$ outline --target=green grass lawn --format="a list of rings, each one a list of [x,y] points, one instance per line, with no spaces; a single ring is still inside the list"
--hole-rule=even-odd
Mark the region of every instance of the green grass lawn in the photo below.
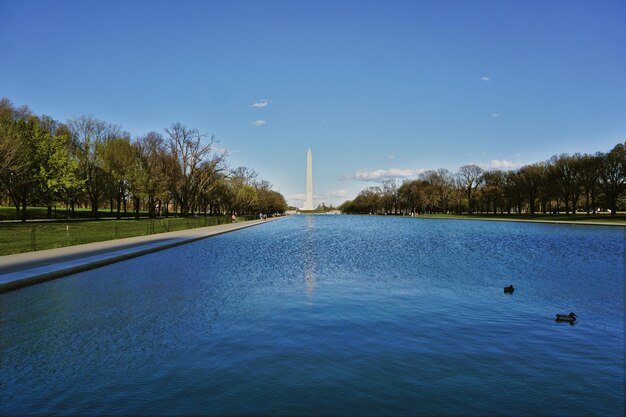
[[[230,222],[230,218],[226,216],[205,216],[200,217],[151,219],[142,219],[86,221],[17,223],[13,222],[0,223],[0,255],[5,255],[33,251],[129,237],[146,235],[216,225]],[[251,220],[255,216],[238,216],[238,221]]]
[[[420,215],[417,217],[430,218],[468,219],[495,220],[517,220],[543,222],[577,222],[594,224],[595,223],[606,223],[624,225],[626,226],[626,213],[622,213],[618,212],[614,217],[607,213],[595,214],[588,215],[583,213],[578,213],[574,215],[556,214],[558,215],[540,214],[531,215],[529,214],[474,214],[426,214]]]

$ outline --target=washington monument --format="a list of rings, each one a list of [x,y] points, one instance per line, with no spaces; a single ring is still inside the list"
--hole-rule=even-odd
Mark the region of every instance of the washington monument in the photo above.
[[[307,162],[306,193],[306,197],[304,205],[303,210],[314,210],[313,203],[313,187],[312,164],[312,153],[309,147],[307,154]]]

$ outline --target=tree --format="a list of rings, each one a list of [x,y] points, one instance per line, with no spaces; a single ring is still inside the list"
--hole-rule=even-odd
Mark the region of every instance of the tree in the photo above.
[[[71,142],[71,134],[66,126],[55,121],[46,115],[41,117],[41,127],[42,131],[36,144],[37,176],[39,191],[42,201],[47,207],[47,218],[51,218],[53,203],[60,201],[67,202],[69,195],[83,187],[83,182],[78,177],[78,162],[70,156]]]
[[[258,177],[258,173],[254,169],[242,166],[241,166],[231,170],[230,175],[231,178],[235,178],[241,183],[246,185],[250,185],[254,186],[256,184]]]
[[[565,154],[560,154],[562,155],[552,157],[550,161],[554,168],[555,179],[558,185],[558,189],[565,205],[565,210],[566,214],[569,214],[570,203],[572,203],[572,214],[575,214],[576,204],[580,194],[580,178],[577,160],[578,156],[572,156]]]
[[[272,207],[274,202],[274,196],[271,190],[271,184],[266,181],[261,181],[256,185],[257,197],[257,202],[258,208],[260,213],[264,213],[266,214],[272,211]]]
[[[483,190],[483,195],[486,201],[487,211],[490,211],[490,207],[494,214],[497,214],[498,209],[503,210],[503,201],[504,187],[506,179],[506,174],[499,170],[490,171],[484,172],[482,176]]]
[[[196,129],[188,128],[180,123],[174,123],[165,131],[169,137],[168,143],[170,152],[175,163],[175,169],[170,180],[170,190],[175,200],[179,203],[182,215],[187,215],[193,205],[203,183],[208,178],[198,171],[202,163],[205,162],[216,171],[223,159],[223,155],[214,154],[209,156],[216,138],[211,137],[208,143],[202,143],[207,136],[199,133]]]
[[[36,198],[36,187],[38,183],[38,171],[39,161],[37,151],[37,145],[43,133],[39,119],[30,112],[26,106],[16,110],[2,112],[10,117],[3,121],[2,144],[14,155],[3,158],[3,164],[8,164],[8,169],[0,174],[0,180],[5,186],[16,209],[16,217],[26,222],[27,214],[27,205]]]
[[[419,213],[424,211],[423,208],[425,201],[425,190],[429,184],[422,180],[406,180],[400,187],[398,192],[401,204],[404,209],[411,213]]]
[[[15,111],[11,102],[7,99],[3,98],[0,102],[0,173],[6,174],[15,169],[15,165],[19,165],[20,151],[20,144],[15,129]]]
[[[520,214],[522,212],[523,196],[523,186],[519,175],[516,171],[510,170],[505,173],[504,192],[504,202],[505,208],[508,214],[511,214],[512,207],[516,207],[516,213]]]
[[[256,188],[250,185],[239,184],[234,191],[234,208],[237,213],[251,213],[256,205],[258,201],[258,197]]]
[[[287,210],[288,206],[283,195],[276,191],[270,190],[269,193],[269,199],[268,197],[269,203],[266,213],[278,213],[282,214]]]
[[[135,176],[136,162],[138,158],[136,154],[136,149],[131,145],[129,137],[123,137],[111,138],[102,145],[102,156],[103,168],[110,178],[112,195],[115,199],[117,212],[116,217],[118,219],[122,218],[120,213],[122,200],[126,198],[127,193],[131,188]],[[136,204],[136,212],[138,208],[138,204]]]
[[[478,187],[481,183],[481,176],[483,172],[481,168],[476,165],[463,165],[459,170],[458,174],[458,178],[460,182],[460,186],[464,189],[468,202],[468,212],[471,214],[473,211],[473,205],[472,194]]]
[[[600,174],[602,167],[602,158],[596,155],[592,155],[584,154],[580,161],[580,174],[581,182],[584,192],[586,213],[589,215],[591,211],[596,215],[596,201],[600,178]]]
[[[455,179],[452,173],[446,169],[440,169],[436,170],[429,170],[421,173],[419,177],[424,183],[428,183],[430,186],[426,191],[426,198],[432,201],[433,209],[436,211],[444,213],[448,211],[454,186]]]
[[[21,194],[20,195],[22,181],[28,174],[29,164],[24,147],[23,136],[17,121],[22,117],[27,116],[28,112],[22,115],[14,108],[10,101],[3,98],[0,102],[0,182],[6,190],[16,209],[16,218],[20,218]]]
[[[135,177],[133,183],[137,185],[133,193],[144,197],[147,201],[148,210],[150,219],[156,217],[156,205],[158,200],[162,201],[167,199],[167,192],[165,161],[165,150],[163,136],[156,132],[149,132],[149,133],[137,139],[133,144],[137,158],[137,168],[134,172]]]
[[[369,187],[359,193],[353,202],[353,207],[356,213],[375,214],[379,211],[382,205],[381,199],[382,191],[380,187],[374,186],[376,187]]]
[[[535,204],[538,197],[540,187],[545,176],[546,169],[543,164],[534,164],[523,166],[518,172],[518,174],[521,186],[528,202],[530,214],[535,215]]]
[[[69,121],[68,125],[72,134],[74,153],[77,159],[80,174],[85,183],[84,188],[91,203],[92,215],[95,219],[99,217],[99,206],[105,186],[106,174],[103,168],[102,149],[106,141],[114,137],[119,137],[119,127],[108,124],[89,115],[80,117]]]
[[[598,153],[597,155],[602,161],[602,165],[600,171],[600,186],[605,196],[607,203],[612,215],[617,214],[617,200],[626,188],[626,142],[623,144],[617,144],[612,150],[607,153]]]
[[[383,203],[385,213],[392,213],[397,214],[398,210],[398,185],[396,179],[389,179],[382,182],[382,205]]]

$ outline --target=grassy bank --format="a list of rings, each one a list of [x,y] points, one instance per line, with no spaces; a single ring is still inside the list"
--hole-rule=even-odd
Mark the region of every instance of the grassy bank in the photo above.
[[[68,222],[0,223],[0,255],[5,255],[81,244],[122,238],[147,235],[187,229],[217,225],[230,222],[230,218],[226,216],[155,219],[90,221]],[[239,216],[238,221],[251,220],[254,216]]]
[[[533,215],[527,214],[452,214],[427,214],[419,215],[420,218],[463,219],[496,220],[513,221],[546,222],[553,222],[601,224],[613,224],[626,226],[626,213],[619,213],[613,217],[607,213],[591,215],[579,213],[574,215],[556,214],[557,215],[543,214],[537,214]]]

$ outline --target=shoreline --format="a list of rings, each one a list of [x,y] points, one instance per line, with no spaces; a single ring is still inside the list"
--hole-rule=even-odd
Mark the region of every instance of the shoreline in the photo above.
[[[417,216],[412,218],[451,220],[464,220],[487,221],[521,222],[530,223],[558,224],[571,225],[601,226],[609,226],[626,227],[626,222],[622,223],[601,222],[593,221],[584,221],[562,220],[525,219],[490,218],[470,217],[465,218],[463,217],[437,217]],[[404,217],[411,217],[409,216],[401,216]]]
[[[626,227],[626,220],[620,223],[616,222],[605,222],[592,220],[588,221],[572,220],[528,219],[507,218],[501,217],[494,218],[484,217],[486,218],[471,216],[473,217],[466,217],[462,215],[420,215],[416,216],[398,215],[387,215],[353,214],[342,214],[345,215],[366,216],[389,217],[413,219],[438,220],[462,220],[485,221],[494,221],[515,222],[534,223],[555,224],[572,225],[595,226],[603,226]]]

